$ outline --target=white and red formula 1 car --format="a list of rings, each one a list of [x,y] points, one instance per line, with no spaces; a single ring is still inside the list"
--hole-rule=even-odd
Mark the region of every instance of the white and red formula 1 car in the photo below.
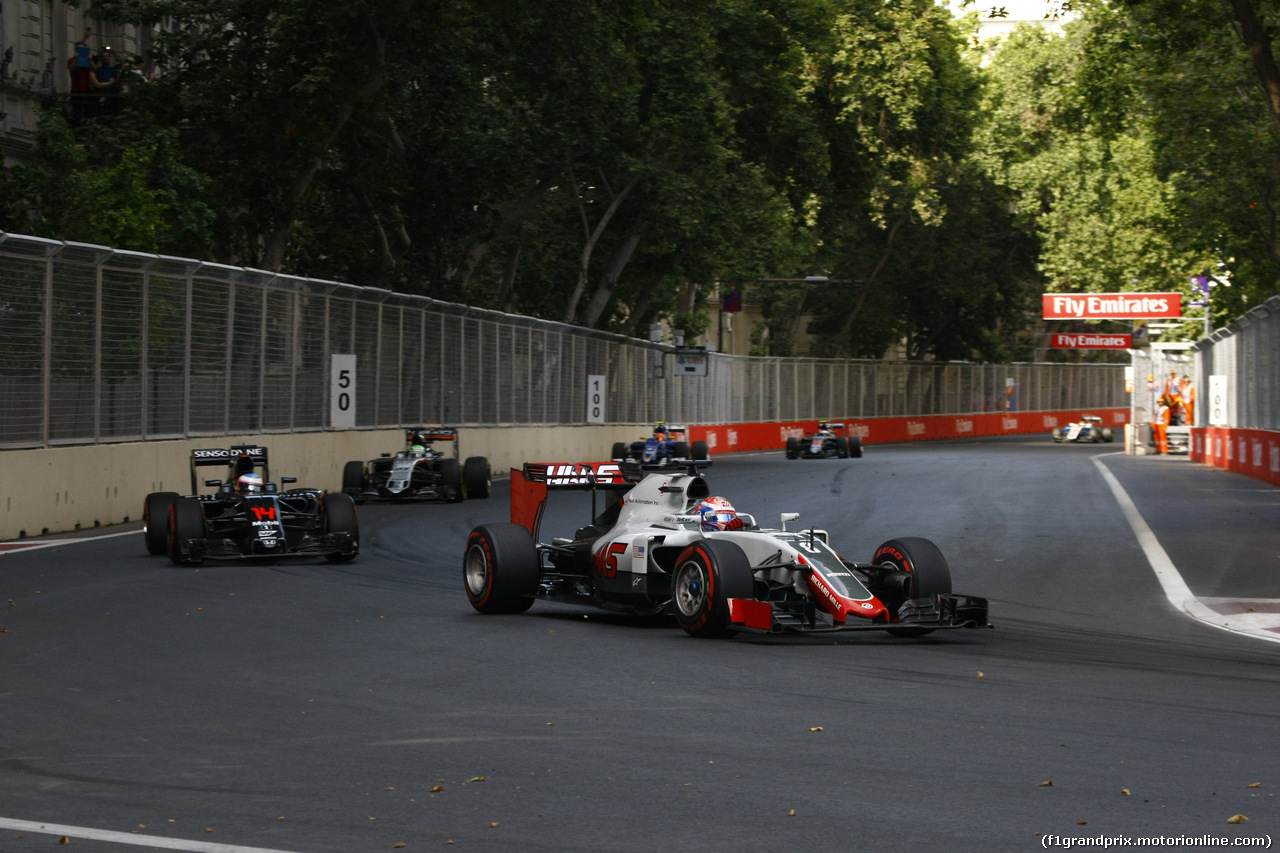
[[[942,628],[989,626],[987,599],[952,593],[949,565],[937,547],[925,538],[898,538],[885,541],[867,564],[844,561],[829,544],[826,530],[786,530],[799,514],[782,513],[780,529],[760,529],[751,515],[738,514],[739,529],[704,531],[695,510],[711,491],[693,462],[687,468],[643,475],[637,463],[627,462],[531,463],[512,471],[511,522],[480,525],[469,534],[463,562],[465,589],[472,606],[481,613],[517,613],[527,611],[536,599],[590,605],[613,611],[645,615],[672,614],[684,630],[695,637],[724,637],[742,630],[775,633],[878,629],[902,636],[920,636]],[[571,538],[538,539],[547,492],[560,489],[590,490],[604,496],[605,505],[590,522]]]

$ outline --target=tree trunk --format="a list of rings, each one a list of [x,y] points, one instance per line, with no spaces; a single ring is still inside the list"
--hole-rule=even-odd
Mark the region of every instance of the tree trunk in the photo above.
[[[846,317],[840,329],[840,335],[842,339],[848,336],[865,303],[866,297],[877,282],[878,276],[883,269],[891,255],[894,241],[899,228],[907,221],[907,214],[903,214],[890,226],[884,249],[879,260],[867,279],[852,310]]]
[[[553,185],[555,176],[554,172],[549,172],[537,178],[519,199],[505,209],[497,228],[487,241],[478,241],[470,247],[460,269],[459,286],[465,288],[487,251],[492,240],[504,236],[517,226],[521,225],[539,201]]]
[[[596,327],[612,296],[616,284],[642,237],[639,228],[630,234],[618,247],[596,290],[584,311],[583,325],[592,328]]]
[[[609,205],[593,229],[589,225],[584,206],[579,196],[579,210],[584,232],[584,241],[579,261],[578,279],[567,305],[565,322],[572,324],[577,313],[577,306],[585,292],[589,278],[589,265],[594,248],[620,206],[639,182],[640,176],[635,174],[623,189],[613,196]],[[574,189],[577,193],[577,183],[574,179]]]

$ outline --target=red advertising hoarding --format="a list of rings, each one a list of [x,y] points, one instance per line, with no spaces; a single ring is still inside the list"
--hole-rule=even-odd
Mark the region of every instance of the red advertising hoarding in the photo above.
[[[1128,334],[1082,333],[1053,333],[1051,337],[1051,348],[1078,349],[1090,349],[1094,348],[1111,349],[1129,349],[1132,345],[1132,336]]]
[[[1098,319],[1175,318],[1181,317],[1181,293],[1103,293],[1099,294],[1042,294],[1044,319]]]

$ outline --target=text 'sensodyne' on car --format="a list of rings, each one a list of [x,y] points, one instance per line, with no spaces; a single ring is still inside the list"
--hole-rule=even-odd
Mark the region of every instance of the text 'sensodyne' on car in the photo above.
[[[406,449],[366,462],[350,461],[345,464],[343,474],[343,491],[360,503],[371,500],[394,501],[442,501],[457,502],[466,499],[480,499],[490,497],[490,481],[487,457],[474,456],[461,463],[457,428],[437,428],[414,427],[406,431]],[[450,442],[453,452],[451,456],[434,448],[434,442]]]
[[[819,422],[817,432],[799,437],[791,436],[786,439],[785,454],[787,459],[808,458],[825,458],[831,456],[839,458],[859,458],[863,455],[861,437],[848,435],[844,422]]]
[[[651,436],[628,443],[619,441],[612,445],[611,459],[616,462],[629,459],[638,461],[643,469],[664,468],[670,466],[678,467],[690,461],[705,462],[709,460],[708,448],[705,441],[688,442],[688,425],[668,425],[662,421],[657,421]]]
[[[530,464],[512,471],[511,522],[480,525],[470,533],[463,558],[464,587],[472,607],[484,614],[524,612],[537,598],[642,615],[670,614],[693,637],[723,637],[743,630],[772,633],[876,629],[902,636],[920,636],[941,628],[988,627],[987,599],[952,593],[949,565],[937,547],[925,538],[906,537],[886,540],[867,563],[847,562],[829,545],[826,531],[815,529],[787,530],[799,514],[783,512],[779,529],[760,529],[752,515],[737,513],[727,500],[712,495],[695,462],[679,470],[644,473],[634,461]],[[569,537],[541,540],[539,529],[549,490],[592,490],[592,520]],[[596,514],[596,495],[603,496],[604,509]]]
[[[299,557],[324,557],[333,562],[352,560],[359,552],[359,523],[353,500],[345,494],[327,494],[318,489],[294,488],[282,492],[269,478],[267,449],[256,445],[234,445],[229,449],[194,450],[191,459],[191,495],[184,497],[175,492],[156,492],[146,496],[143,513],[145,546],[150,554],[167,554],[176,565],[199,565],[205,560],[271,560]],[[226,479],[206,479],[202,485],[216,489],[212,494],[199,494],[198,468],[220,465],[226,472]],[[295,477],[281,477],[282,484],[296,483]]]

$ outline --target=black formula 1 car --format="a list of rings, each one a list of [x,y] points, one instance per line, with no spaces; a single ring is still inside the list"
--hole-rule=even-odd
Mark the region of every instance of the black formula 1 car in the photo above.
[[[786,439],[785,454],[787,459],[808,458],[825,458],[831,456],[839,458],[860,458],[863,454],[860,436],[848,436],[844,422],[819,422],[817,432],[799,437],[792,436]]]
[[[611,457],[618,462],[627,459],[638,460],[644,469],[678,466],[689,461],[708,462],[709,456],[706,441],[689,442],[687,425],[668,425],[660,420],[655,425],[651,436],[629,443],[619,442],[613,443]]]
[[[925,538],[894,538],[883,543],[866,564],[846,561],[829,545],[825,530],[786,530],[799,514],[782,512],[780,529],[761,529],[750,515],[738,514],[722,529],[706,530],[705,507],[728,506],[722,499],[711,499],[708,485],[693,463],[685,469],[646,473],[632,462],[530,463],[512,473],[512,522],[480,525],[469,534],[463,558],[464,588],[473,608],[484,614],[525,612],[537,598],[642,615],[672,614],[687,633],[696,637],[725,637],[742,630],[767,633],[796,633],[873,629],[915,638],[939,629],[988,626],[987,599],[952,593],[949,564],[935,545]],[[549,489],[592,489],[592,520],[570,537],[541,540],[539,529]],[[596,515],[596,492],[605,495],[603,511]]]
[[[1112,429],[1101,425],[1103,420],[1100,416],[1084,414],[1079,422],[1068,423],[1066,427],[1054,427],[1052,431],[1052,438],[1055,443],[1068,442],[1092,443],[1105,442],[1111,443],[1115,437]]]
[[[229,449],[194,450],[191,459],[192,496],[183,497],[174,492],[151,493],[145,499],[143,516],[146,548],[150,554],[167,554],[175,565],[199,565],[205,560],[274,560],[299,557],[324,557],[333,562],[345,562],[357,556],[359,549],[359,523],[353,500],[343,493],[327,494],[318,489],[294,488],[281,492],[269,478],[267,448],[255,445],[234,445]],[[197,469],[217,465],[227,471],[227,479],[206,479],[202,485],[216,489],[212,494],[195,494],[199,489]],[[281,477],[283,485],[297,482],[295,477]]]
[[[386,453],[370,462],[352,461],[345,463],[343,474],[343,492],[351,496],[359,503],[371,500],[396,501],[457,501],[488,498],[491,490],[487,457],[470,457],[460,463],[458,433],[455,428],[435,428],[415,427],[406,431],[407,448],[394,454]],[[433,447],[434,442],[450,442],[454,450],[451,456]]]

